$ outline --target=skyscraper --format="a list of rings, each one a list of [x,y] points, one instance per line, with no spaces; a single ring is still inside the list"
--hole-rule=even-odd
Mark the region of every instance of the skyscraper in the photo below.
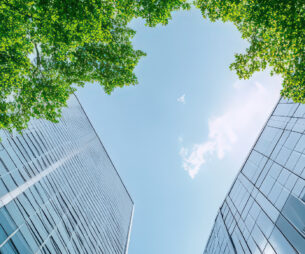
[[[55,124],[44,120],[33,120],[22,135],[17,134],[11,135],[5,132],[0,133],[2,141],[0,145],[0,253],[19,253],[23,254],[32,253],[97,253],[112,254],[127,253],[128,243],[133,211],[133,202],[119,176],[106,151],[76,97],[72,96],[69,101],[69,107],[63,110],[63,115],[59,122]]]
[[[204,254],[236,254],[245,253],[286,254],[305,253],[305,132],[305,105],[296,104],[289,100],[281,99],[272,113],[235,180],[219,211],[205,249]]]

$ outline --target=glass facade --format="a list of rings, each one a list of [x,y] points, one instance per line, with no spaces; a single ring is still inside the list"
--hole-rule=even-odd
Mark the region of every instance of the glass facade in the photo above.
[[[5,254],[14,253],[26,254],[31,253],[96,253],[115,254],[126,253],[133,212],[133,202],[119,176],[106,151],[76,97],[72,96],[69,101],[69,107],[63,110],[63,116],[59,122],[55,124],[44,120],[33,120],[22,135],[17,134],[11,135],[5,132],[0,132],[1,139],[0,148],[0,252]]]
[[[237,254],[244,253],[287,254],[305,254],[305,132],[305,105],[293,103],[289,100],[281,99],[272,113],[233,184],[219,211],[205,249],[204,254]]]

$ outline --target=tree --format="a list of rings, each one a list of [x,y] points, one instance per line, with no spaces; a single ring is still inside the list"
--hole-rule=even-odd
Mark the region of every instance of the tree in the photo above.
[[[128,24],[133,18],[142,17],[147,21],[147,25],[154,26],[159,23],[166,24],[171,17],[170,11],[189,8],[189,4],[182,0],[74,0],[1,0],[0,5],[0,127],[9,131],[15,130],[20,131],[25,128],[31,118],[41,118],[56,122],[61,114],[61,109],[65,106],[70,94],[74,92],[78,86],[83,86],[88,82],[98,82],[109,95],[115,87],[137,84],[137,79],[133,71],[141,56],[145,55],[142,51],[134,49],[131,43],[131,39],[136,32],[128,28]]]
[[[224,22],[231,21],[241,33],[243,38],[248,40],[250,45],[245,54],[235,54],[236,61],[231,64],[230,68],[236,71],[240,78],[248,79],[255,71],[263,70],[268,66],[272,69],[271,74],[281,74],[283,78],[283,88],[280,94],[287,98],[291,98],[295,102],[305,103],[305,4],[304,0],[287,0],[283,1],[273,0],[197,0],[195,4],[202,12],[204,18],[208,18],[212,21],[221,20]]]

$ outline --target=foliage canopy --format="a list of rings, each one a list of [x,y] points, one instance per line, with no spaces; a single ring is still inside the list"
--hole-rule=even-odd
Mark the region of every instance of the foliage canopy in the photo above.
[[[69,95],[75,91],[78,86],[84,86],[86,82],[98,82],[108,94],[116,87],[137,84],[137,79],[133,71],[141,56],[146,54],[133,48],[131,40],[135,32],[126,25],[134,18],[144,18],[148,26],[160,24],[166,25],[171,17],[171,12],[180,9],[190,9],[189,0],[45,0],[1,0],[0,6],[0,129],[22,131],[31,118],[42,118],[56,122],[61,114],[61,108],[65,106]],[[244,38],[251,44],[244,54],[236,54],[236,61],[229,67],[235,70],[240,78],[248,79],[254,72],[270,67],[271,73],[281,74],[284,80],[281,95],[305,104],[305,0],[196,0],[195,5],[200,8],[204,17],[214,21],[233,22]]]
[[[110,93],[116,87],[121,87],[125,85],[133,85],[137,83],[137,79],[133,71],[141,56],[146,55],[141,51],[135,50],[130,42],[135,32],[126,25],[134,18],[140,17],[144,18],[149,26],[154,26],[159,23],[166,24],[171,17],[171,11],[190,8],[184,0],[44,0],[1,0],[0,6],[0,128],[11,131],[15,129],[19,131],[27,127],[28,121],[32,118],[42,118],[56,122],[61,114],[61,108],[65,106],[69,95],[75,91],[77,86],[82,86],[87,82],[96,82],[103,86],[106,93]]]
[[[236,60],[229,68],[235,70],[240,78],[247,79],[256,71],[264,70],[268,65],[271,69],[271,74],[281,74],[283,78],[283,87],[281,95],[296,102],[305,103],[305,0],[287,0],[283,1],[275,0],[196,0],[196,6],[201,9],[204,18],[208,18],[212,21],[220,20],[224,22],[231,21],[241,33],[243,38],[248,40],[250,45],[245,54],[235,54]]]

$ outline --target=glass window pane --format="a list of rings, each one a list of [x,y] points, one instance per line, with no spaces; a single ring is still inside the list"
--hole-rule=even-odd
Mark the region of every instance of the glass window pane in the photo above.
[[[283,216],[279,216],[279,218],[276,224],[282,232],[290,242],[295,249],[300,253],[305,253],[305,240],[292,226]]]
[[[269,240],[277,254],[296,254],[296,252],[277,228],[274,228],[274,229]]]
[[[305,238],[305,203],[300,200],[292,195],[290,195],[287,200],[283,208],[282,213],[304,236]]]

